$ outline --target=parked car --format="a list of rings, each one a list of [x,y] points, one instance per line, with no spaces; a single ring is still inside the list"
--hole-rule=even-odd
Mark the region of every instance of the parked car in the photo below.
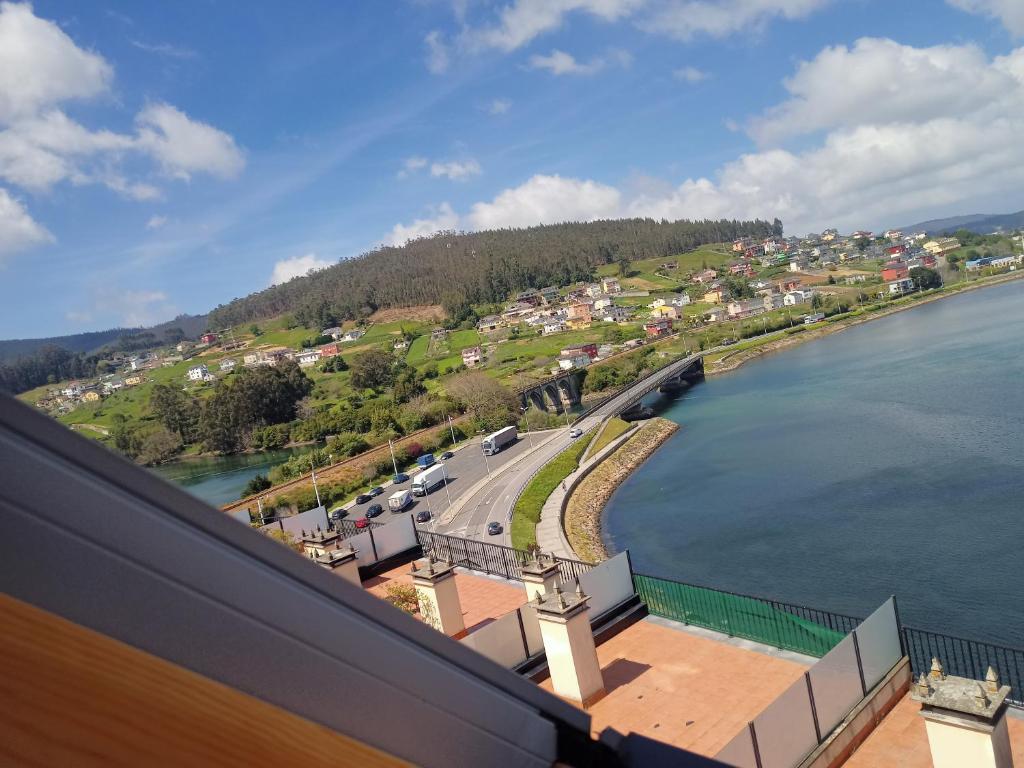
[[[330,518],[333,520],[339,520],[347,517],[349,513],[348,510],[342,508],[338,508],[330,512]]]
[[[583,433],[580,428],[572,428],[569,434],[571,439],[575,439],[581,437]]]
[[[355,527],[361,529],[366,528],[370,525],[370,521],[367,517],[362,517],[355,521]]]
[[[431,514],[429,510],[424,509],[416,513],[416,522],[423,523],[428,522],[431,518]]]
[[[404,473],[398,473],[393,476],[392,480],[393,484],[399,484],[409,481],[409,476]]]
[[[451,459],[454,455],[452,451],[446,451],[442,453],[440,457],[442,461],[446,460]]]
[[[736,344],[737,340],[734,338],[728,337],[730,338],[724,338],[720,343],[721,346],[728,346]]]
[[[503,533],[503,527],[501,523],[494,521],[487,524],[487,531],[488,535],[497,535]]]
[[[360,494],[356,497],[355,504],[363,504],[369,502],[372,498],[372,496],[368,494]]]
[[[383,508],[381,504],[373,504],[369,506],[366,512],[366,518],[372,518],[381,515],[383,512]]]
[[[377,486],[369,489],[368,495],[372,497],[376,497],[383,494],[384,490],[381,486]]]

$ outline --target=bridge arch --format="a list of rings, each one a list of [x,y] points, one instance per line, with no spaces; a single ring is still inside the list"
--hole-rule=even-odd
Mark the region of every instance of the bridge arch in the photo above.
[[[544,394],[550,402],[556,413],[561,413],[563,409],[558,387],[555,383],[549,382],[543,386],[543,390]]]

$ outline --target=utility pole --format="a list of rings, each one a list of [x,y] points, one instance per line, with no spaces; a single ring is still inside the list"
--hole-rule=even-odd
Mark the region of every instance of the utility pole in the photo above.
[[[452,443],[453,448],[456,444],[456,440],[454,431],[453,424],[450,414],[448,414],[447,417],[451,433]]]
[[[316,497],[318,507],[322,506],[321,500],[319,494],[316,480],[315,469],[315,464],[311,457],[312,479],[313,485]]]
[[[388,442],[391,455],[393,462],[394,471],[395,475],[399,475],[392,442],[389,438]]]

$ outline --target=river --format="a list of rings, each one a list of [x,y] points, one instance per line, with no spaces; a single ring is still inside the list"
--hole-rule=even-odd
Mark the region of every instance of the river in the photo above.
[[[249,480],[258,474],[266,475],[270,468],[289,459],[297,449],[282,449],[255,453],[203,458],[186,459],[157,467],[153,470],[161,476],[183,487],[193,495],[214,506],[219,506],[239,499]]]
[[[950,634],[1024,647],[1024,592],[1020,570],[1024,527],[1024,282],[1019,281],[937,301],[746,363],[734,372],[700,383],[662,412],[683,428],[617,490],[605,511],[604,538],[610,552],[628,548],[636,571],[861,616],[895,593],[904,623]]]

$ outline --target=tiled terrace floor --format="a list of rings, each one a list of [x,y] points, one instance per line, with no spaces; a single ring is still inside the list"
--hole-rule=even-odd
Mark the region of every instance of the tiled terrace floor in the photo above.
[[[708,756],[713,756],[753,718],[805,671],[806,667],[798,662],[699,636],[648,618],[637,623],[598,647],[598,657],[603,671],[607,695],[589,708],[594,734],[611,726],[621,733],[634,732]],[[549,679],[541,685],[551,691]]]
[[[525,588],[521,585],[464,572],[457,572],[455,577],[466,628],[470,632],[514,610],[524,604],[526,600]],[[405,564],[368,580],[363,583],[364,588],[383,599],[386,585],[395,582],[412,584],[409,564]]]
[[[884,719],[875,730],[845,764],[845,768],[931,768],[932,764],[924,721],[918,713],[920,706],[907,695]],[[1024,767],[1024,721],[1016,717],[1008,717],[1008,724],[1015,765]]]

